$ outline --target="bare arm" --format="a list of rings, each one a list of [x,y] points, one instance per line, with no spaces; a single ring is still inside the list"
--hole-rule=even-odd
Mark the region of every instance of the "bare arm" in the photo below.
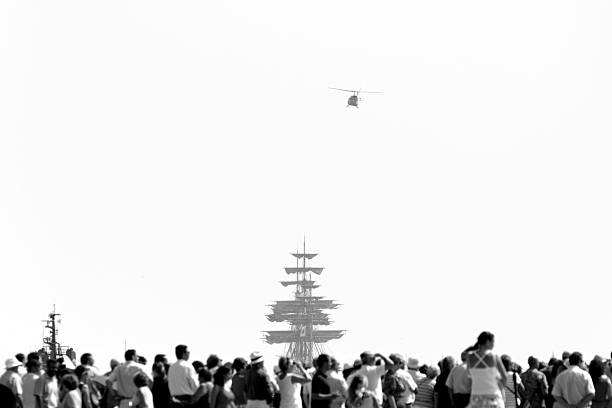
[[[500,374],[501,378],[500,380],[504,386],[507,382],[507,377],[508,379],[507,373],[503,364],[499,356],[495,355],[495,360],[497,367],[498,370]]]
[[[584,408],[587,404],[591,402],[595,395],[594,394],[589,392],[589,393],[582,398],[576,405],[577,408]]]
[[[199,401],[202,397],[208,393],[208,391],[206,387],[202,384],[200,384],[196,391],[189,400],[188,405],[192,405]]]
[[[296,365],[299,370],[301,374],[301,376],[299,375],[295,375],[295,374],[291,376],[291,382],[294,383],[298,383],[302,384],[311,382],[312,379],[310,375],[304,368],[302,364],[298,362]]]

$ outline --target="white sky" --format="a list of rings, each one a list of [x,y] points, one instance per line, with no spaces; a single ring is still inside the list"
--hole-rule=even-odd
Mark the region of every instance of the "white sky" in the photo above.
[[[0,269],[2,278],[0,349],[3,357],[39,347],[43,320],[54,302],[64,315],[61,336],[79,352],[92,351],[101,365],[123,354],[124,341],[150,359],[158,352],[170,354],[179,341],[190,345],[197,360],[214,351],[226,360],[260,348],[270,359],[283,351],[259,340],[264,329],[284,329],[264,318],[273,300],[291,298],[290,290],[278,285],[304,233],[312,250],[322,253],[314,264],[326,267],[318,292],[343,304],[333,315],[334,328],[350,330],[343,339],[329,343],[329,350],[343,361],[351,361],[364,349],[411,354],[427,362],[461,351],[485,328],[497,334],[497,350],[523,362],[532,353],[545,359],[566,349],[608,355],[612,347],[607,316],[612,237],[612,122],[612,3],[605,1],[415,1],[389,2],[331,1],[298,2],[21,1],[0,2]],[[383,95],[365,95],[360,109],[346,109],[346,94],[328,90],[328,86],[385,91]]]

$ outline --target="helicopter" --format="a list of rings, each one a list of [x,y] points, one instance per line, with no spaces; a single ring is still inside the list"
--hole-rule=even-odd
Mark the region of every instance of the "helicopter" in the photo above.
[[[352,106],[358,108],[358,103],[362,99],[358,97],[359,93],[383,93],[379,91],[371,91],[353,90],[343,89],[339,88],[329,87],[331,89],[347,92],[351,92],[352,94],[349,98],[347,102],[347,107]]]

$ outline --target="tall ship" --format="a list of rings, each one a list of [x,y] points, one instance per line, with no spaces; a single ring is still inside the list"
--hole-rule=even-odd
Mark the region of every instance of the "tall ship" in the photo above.
[[[296,266],[284,268],[287,275],[295,279],[279,282],[285,287],[294,287],[294,298],[290,300],[280,300],[271,305],[272,313],[267,315],[268,321],[278,323],[284,322],[290,325],[290,330],[266,331],[264,339],[268,344],[285,344],[285,355],[304,364],[312,362],[314,357],[324,352],[324,344],[330,340],[339,339],[345,334],[346,330],[321,330],[318,326],[329,326],[332,322],[328,310],[336,309],[341,305],[332,300],[313,295],[313,290],[319,288],[312,276],[321,274],[324,268],[307,266],[307,262],[314,258],[319,254],[306,252],[306,245],[304,239],[303,252],[291,253],[296,260]]]

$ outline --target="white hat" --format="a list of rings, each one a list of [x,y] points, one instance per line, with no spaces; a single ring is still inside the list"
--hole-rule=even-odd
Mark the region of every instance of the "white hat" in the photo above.
[[[410,369],[419,369],[419,360],[416,358],[412,358],[412,357],[408,359],[407,363],[407,367]]]
[[[20,361],[15,358],[10,358],[5,360],[5,366],[7,370],[12,369],[10,368],[18,367],[23,365]]]
[[[251,364],[255,364],[263,362],[264,360],[263,354],[260,352],[256,351],[250,354],[250,356]]]

